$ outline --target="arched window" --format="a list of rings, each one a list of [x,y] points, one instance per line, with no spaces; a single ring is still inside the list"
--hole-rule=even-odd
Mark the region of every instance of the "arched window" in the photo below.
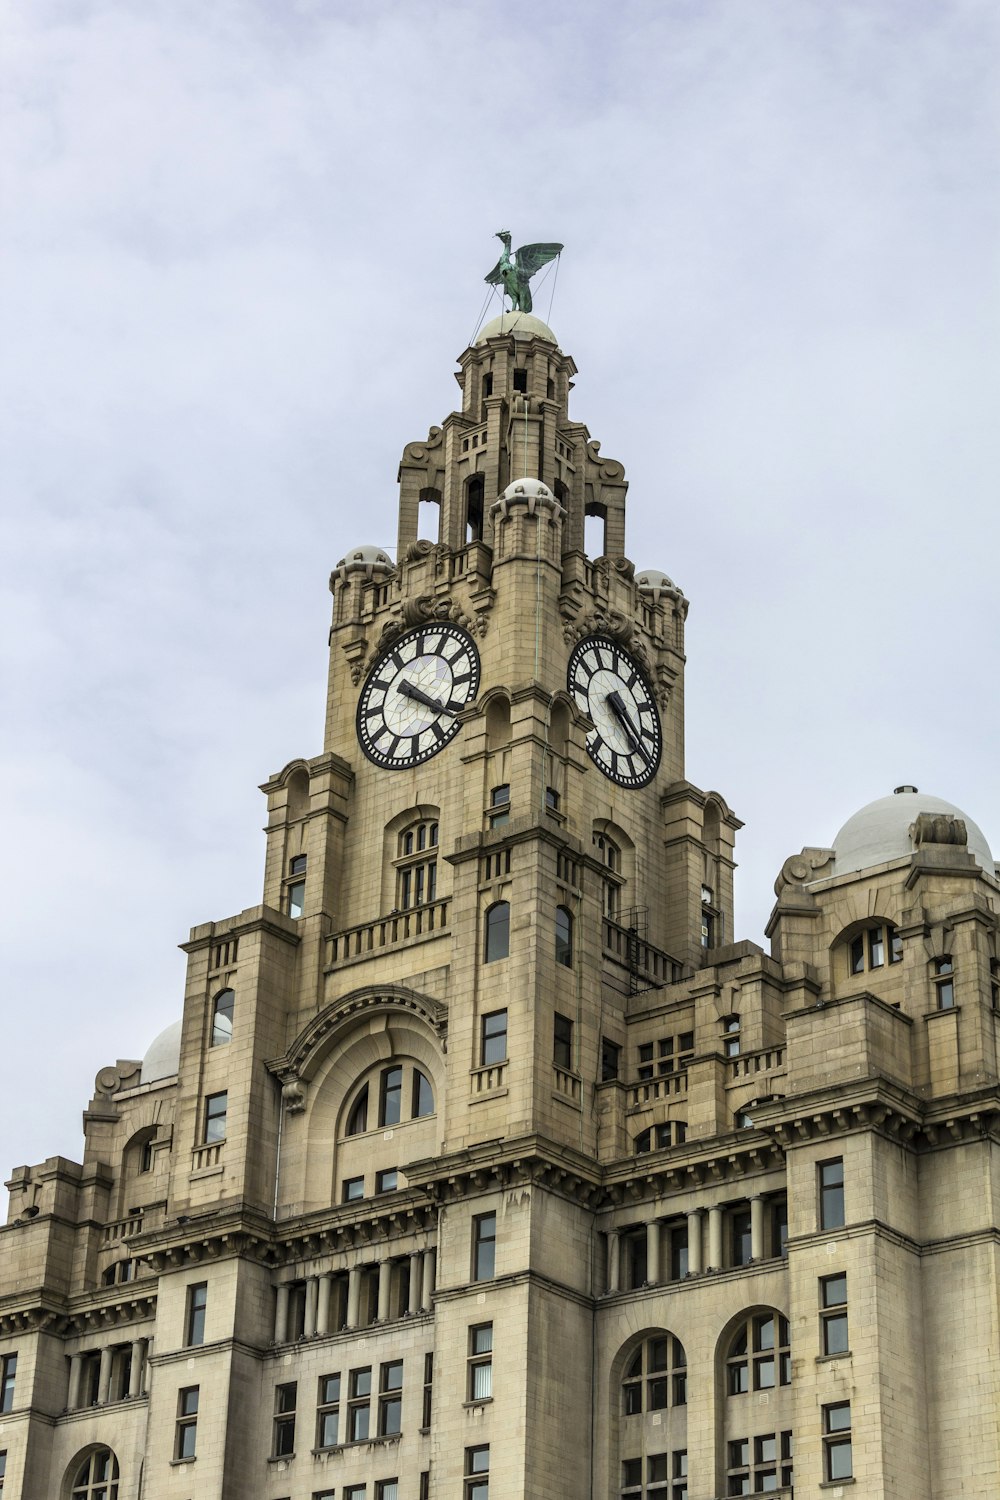
[[[412,1095],[412,1108],[411,1113],[413,1118],[419,1118],[432,1114],[434,1110],[434,1101],[432,1085],[429,1080],[423,1072],[415,1068],[413,1072]]]
[[[603,884],[603,913],[606,918],[617,922],[620,914],[620,895],[622,884],[622,855],[620,846],[605,832],[595,832],[593,836],[593,844],[599,858],[607,870]]]
[[[626,1365],[622,1383],[623,1412],[626,1417],[686,1404],[686,1390],[687,1368],[685,1351],[680,1341],[668,1332],[647,1339],[640,1345]]]
[[[849,944],[849,974],[854,975],[881,968],[886,965],[901,962],[903,955],[902,941],[894,925],[890,923],[882,923],[869,926],[854,935]]]
[[[564,906],[560,906],[556,909],[555,932],[555,957],[557,963],[571,967],[573,962],[573,918],[571,912]]]
[[[382,1071],[380,1082],[379,1127],[390,1127],[399,1123],[401,1118],[403,1075],[403,1070],[400,1065]]]
[[[432,903],[436,900],[437,857],[439,826],[437,820],[425,819],[410,825],[400,833],[398,843],[396,905],[401,910]]]
[[[355,1100],[349,1115],[345,1135],[351,1136],[363,1133],[367,1128],[368,1103],[369,1085],[365,1084]]]
[[[210,1046],[214,1047],[227,1044],[232,1041],[235,994],[231,988],[226,988],[214,996],[212,1014],[212,1030]]]
[[[129,1258],[116,1262],[105,1270],[102,1277],[102,1284],[108,1286],[130,1282],[134,1279],[137,1273],[137,1264],[135,1259]]]
[[[71,1500],[118,1500],[119,1464],[114,1454],[109,1448],[98,1448],[91,1452],[76,1471],[70,1492]]]
[[[687,1121],[671,1120],[660,1123],[641,1132],[635,1139],[634,1154],[643,1154],[655,1150],[667,1149],[673,1146],[682,1144],[686,1141]]]
[[[474,474],[468,480],[466,486],[465,525],[465,542],[470,543],[482,540],[483,534],[484,501],[485,495],[485,480],[482,474]]]
[[[509,954],[510,907],[508,902],[500,901],[489,907],[486,913],[485,928],[485,962],[508,958]]]
[[[740,1324],[730,1342],[727,1357],[727,1391],[730,1396],[745,1394],[752,1390],[769,1390],[790,1384],[791,1378],[788,1320],[772,1309],[753,1314]]]

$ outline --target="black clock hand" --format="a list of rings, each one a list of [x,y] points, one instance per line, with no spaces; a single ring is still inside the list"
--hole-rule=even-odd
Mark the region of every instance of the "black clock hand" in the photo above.
[[[633,725],[628,715],[619,693],[615,689],[608,696],[606,701],[624,731],[634,750],[649,764],[649,756],[641,740],[640,735]]]
[[[399,684],[397,690],[400,694],[420,703],[439,713],[445,713],[454,716],[455,710],[448,704],[443,703],[427,694],[404,678]]]

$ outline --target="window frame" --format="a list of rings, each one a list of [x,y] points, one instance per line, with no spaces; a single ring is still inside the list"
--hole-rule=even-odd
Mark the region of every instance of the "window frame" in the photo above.
[[[822,1231],[844,1227],[846,1223],[846,1209],[844,1157],[839,1157],[817,1162],[816,1166],[818,1199],[817,1204],[818,1227]],[[835,1180],[834,1174],[838,1167],[840,1175],[839,1182]]]
[[[382,1437],[396,1437],[402,1433],[403,1383],[404,1379],[404,1360],[400,1358],[380,1363],[377,1428],[377,1436]],[[398,1384],[392,1386],[388,1383],[393,1374],[398,1368]]]
[[[825,1483],[836,1483],[853,1478],[853,1451],[851,1405],[850,1400],[825,1404],[821,1408],[822,1415],[823,1467]],[[847,1469],[841,1472],[833,1456],[839,1455],[846,1451]],[[834,1414],[841,1414],[845,1412],[847,1417],[846,1423],[833,1425]]]
[[[555,1012],[553,1018],[553,1061],[555,1066],[565,1072],[574,1072],[573,1065],[574,1021],[568,1016]]]
[[[505,900],[498,900],[487,907],[484,917],[484,964],[502,961],[510,957],[510,903]]]
[[[556,907],[555,918],[555,963],[572,969],[574,961],[574,923],[572,911],[565,904],[560,904]]]
[[[371,1430],[372,1366],[354,1368],[349,1371],[348,1386],[346,1441],[350,1443],[370,1441]],[[360,1389],[361,1384],[367,1377],[367,1390]],[[363,1425],[363,1433],[356,1430]]]
[[[184,1347],[198,1347],[205,1343],[208,1282],[199,1282],[188,1285],[186,1290],[185,1335]]]
[[[463,1500],[489,1500],[490,1444],[478,1444],[465,1447],[464,1478]]]
[[[6,1414],[12,1411],[14,1401],[18,1355],[17,1351],[12,1351],[0,1357],[0,1414]]]
[[[493,1335],[494,1325],[492,1321],[470,1325],[468,1329],[467,1378],[467,1404],[484,1404],[493,1400],[492,1374],[493,1354]],[[483,1371],[487,1372],[484,1383],[489,1388],[484,1392],[477,1390]]]
[[[286,1458],[293,1457],[295,1453],[296,1418],[297,1412],[297,1380],[276,1383],[274,1390],[271,1457],[276,1458]]]
[[[328,1450],[340,1447],[341,1375],[339,1371],[319,1376],[317,1392],[316,1425],[316,1450]],[[332,1418],[334,1436],[332,1441],[323,1440],[328,1436],[326,1428]],[[330,1395],[330,1383],[336,1381],[335,1395]]]
[[[494,1280],[496,1273],[497,1212],[494,1210],[473,1216],[471,1280],[475,1282]]]
[[[222,1143],[227,1139],[228,1109],[228,1090],[222,1090],[206,1096],[204,1105],[202,1145]],[[219,1101],[223,1101],[220,1108]]]
[[[504,1009],[485,1013],[481,1018],[480,1031],[480,1067],[497,1066],[508,1061],[508,1010]],[[497,1051],[498,1043],[502,1050]],[[502,1017],[502,1029],[499,1023]]]
[[[819,1277],[821,1338],[821,1349],[823,1357],[833,1357],[850,1353],[848,1319],[847,1273],[845,1271]],[[839,1340],[839,1347],[830,1347]],[[842,1297],[836,1295],[841,1289],[843,1293]],[[838,1330],[833,1335],[830,1330]]]
[[[233,989],[227,986],[214,995],[212,1005],[210,1048],[231,1044],[233,1036],[235,993]]]
[[[177,1399],[177,1412],[175,1423],[174,1461],[191,1461],[197,1457],[197,1433],[200,1399],[200,1385],[179,1388]]]

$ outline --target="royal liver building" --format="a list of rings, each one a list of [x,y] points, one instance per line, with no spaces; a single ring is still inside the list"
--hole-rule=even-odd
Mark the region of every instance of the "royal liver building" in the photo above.
[[[1000,1490],[1000,1157],[998,879],[984,835],[951,804],[903,786],[852,816],[828,848],[805,847],[780,869],[767,951],[734,937],[731,897],[737,819],[722,796],[688,781],[684,759],[685,596],[667,575],[626,557],[624,471],[568,412],[574,365],[546,324],[520,309],[491,322],[459,357],[460,408],[402,451],[397,559],[359,545],[334,567],[325,743],[267,780],[267,847],[261,904],[192,930],[181,1018],[138,1060],[120,1060],[97,1073],[82,1164],[59,1157],[14,1169],[0,1264],[0,1437],[4,1494],[38,1500],[698,1500],[765,1492],[805,1500],[995,1500]]]

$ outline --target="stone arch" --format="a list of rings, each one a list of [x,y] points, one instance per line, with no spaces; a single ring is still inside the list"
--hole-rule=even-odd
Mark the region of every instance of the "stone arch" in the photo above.
[[[609,1364],[609,1383],[606,1394],[606,1409],[611,1415],[608,1451],[607,1494],[617,1494],[622,1486],[623,1466],[626,1460],[641,1459],[644,1478],[646,1461],[651,1452],[672,1454],[687,1451],[687,1370],[691,1352],[677,1333],[661,1325],[647,1325],[634,1330],[620,1345]],[[651,1406],[648,1399],[653,1381],[666,1381],[663,1406]],[[663,1369],[652,1369],[649,1352],[659,1344],[665,1344]],[[641,1385],[639,1410],[628,1410],[636,1401],[625,1391],[634,1392],[637,1382]],[[641,1366],[637,1378],[634,1372],[637,1364]]]
[[[120,1485],[120,1466],[115,1452],[105,1444],[95,1442],[86,1445],[79,1450],[67,1466],[60,1489],[60,1496],[67,1500],[79,1496],[91,1500],[91,1496],[100,1496],[102,1500],[118,1500]],[[106,1470],[106,1477],[102,1473],[102,1468]]]
[[[780,1435],[793,1429],[793,1406],[791,1388],[791,1360],[787,1353],[790,1328],[787,1315],[769,1303],[751,1303],[732,1314],[723,1325],[716,1342],[713,1362],[716,1420],[716,1461],[715,1494],[729,1492],[730,1444],[744,1439],[748,1444],[748,1468],[755,1469],[755,1438],[764,1433],[776,1435],[776,1465],[780,1468]],[[755,1329],[758,1322],[773,1322],[774,1383],[758,1383],[754,1371],[755,1361],[768,1359],[768,1349],[755,1349]],[[742,1330],[746,1330],[746,1388],[739,1391],[731,1390],[732,1372],[741,1356],[733,1350]],[[753,1397],[762,1390],[769,1398],[765,1406]]]

